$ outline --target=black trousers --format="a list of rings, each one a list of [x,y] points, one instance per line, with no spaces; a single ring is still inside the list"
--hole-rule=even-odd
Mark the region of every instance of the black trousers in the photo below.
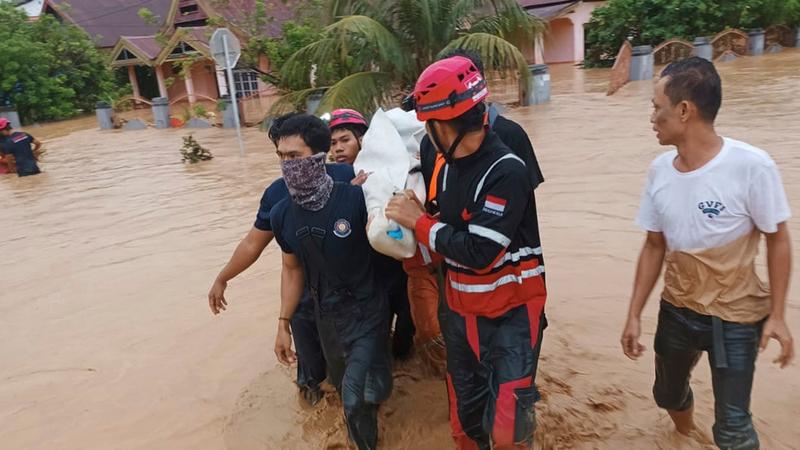
[[[321,344],[314,311],[314,302],[305,295],[290,322],[297,356],[297,384],[300,389],[317,389],[319,385],[327,377],[326,364]]]
[[[714,317],[700,314],[686,308],[680,308],[662,300],[654,346],[656,355],[656,376],[653,391],[656,402],[660,408],[678,411],[686,410],[693,405],[693,394],[689,383],[692,371],[704,351],[708,352],[715,402],[715,423],[713,427],[714,440],[718,447],[728,450],[759,450],[759,440],[753,425],[750,410],[750,401],[756,361],[763,323],[745,324],[723,321],[714,334]]]
[[[329,311],[320,311],[317,306],[317,323],[330,379],[341,395],[349,436],[360,450],[371,450],[377,448],[378,434],[377,413],[379,405],[389,397],[393,384],[389,340],[390,330],[388,306],[385,296],[381,295],[367,301],[352,300]]]

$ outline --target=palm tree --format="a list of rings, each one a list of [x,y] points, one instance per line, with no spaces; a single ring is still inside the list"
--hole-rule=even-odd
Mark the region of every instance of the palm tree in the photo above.
[[[525,81],[530,76],[525,58],[515,44],[533,43],[535,38],[544,28],[542,22],[526,13],[516,0],[331,0],[330,15],[336,21],[323,29],[322,38],[298,51],[281,68],[281,87],[293,91],[276,104],[275,111],[295,107],[311,94],[324,92],[319,110],[347,107],[367,112],[388,104],[400,93],[410,90],[420,73],[439,56],[457,48],[472,50],[483,58],[487,72],[516,73]]]

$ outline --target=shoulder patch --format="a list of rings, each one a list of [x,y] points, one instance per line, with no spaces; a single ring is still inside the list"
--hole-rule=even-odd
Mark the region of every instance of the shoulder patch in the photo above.
[[[492,195],[487,195],[483,207],[483,211],[487,213],[499,216],[503,216],[507,202],[506,200]]]

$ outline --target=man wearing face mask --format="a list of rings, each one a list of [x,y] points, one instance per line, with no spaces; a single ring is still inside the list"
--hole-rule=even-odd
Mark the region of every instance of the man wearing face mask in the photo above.
[[[255,263],[274,236],[270,220],[271,209],[278,203],[290,195],[284,179],[280,177],[267,187],[261,199],[256,219],[251,229],[238,245],[229,261],[217,276],[208,294],[209,306],[213,314],[217,315],[226,310],[228,304],[225,294],[228,282]],[[312,406],[317,404],[324,395],[319,385],[327,377],[326,366],[314,316],[313,302],[305,294],[298,309],[292,317],[292,327],[297,353],[297,385],[304,400]],[[336,182],[349,182],[354,179],[354,172],[351,166],[344,164],[329,164],[324,167]],[[321,149],[319,145],[315,145],[314,149],[307,147],[281,153],[277,151],[281,160],[307,157],[317,152],[324,155],[327,151],[327,147]],[[277,139],[280,135],[279,131],[284,123],[295,117],[299,113],[290,113],[275,119],[270,131],[270,140],[277,146]],[[330,134],[325,130],[310,129],[307,139],[319,142],[329,142]]]
[[[529,168],[489,128],[484,99],[489,95],[485,80],[473,62],[461,55],[435,62],[421,74],[414,91],[417,118],[426,122],[427,133],[445,161],[444,167],[435,175],[438,194],[439,215],[427,215],[411,191],[393,198],[386,209],[386,217],[414,231],[419,243],[445,258],[443,318],[441,325],[447,348],[447,375],[452,433],[458,449],[486,449],[531,448],[535,426],[534,405],[539,395],[534,383],[545,320],[544,307],[546,296],[543,260]]]
[[[282,160],[281,168],[290,196],[271,208],[270,219],[275,236],[283,252],[281,306],[275,352],[279,361],[287,365],[294,361],[290,321],[297,308],[305,287],[314,303],[317,322],[330,380],[340,393],[350,438],[360,450],[376,448],[378,439],[377,408],[388,397],[392,389],[391,358],[389,352],[389,308],[385,291],[376,281],[372,250],[366,236],[367,212],[361,187],[334,181],[325,170],[325,158],[320,149],[330,146],[330,134],[321,119],[308,115],[299,115],[285,121],[275,133],[279,155],[315,152],[314,156]],[[311,141],[306,137],[323,131],[329,135],[326,142]]]

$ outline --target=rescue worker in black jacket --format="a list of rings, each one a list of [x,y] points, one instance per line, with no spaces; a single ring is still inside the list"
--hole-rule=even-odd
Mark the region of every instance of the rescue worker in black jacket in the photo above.
[[[413,93],[418,120],[425,121],[429,137],[445,160],[444,166],[436,175],[439,215],[428,215],[411,190],[393,198],[386,209],[386,217],[414,231],[418,241],[445,259],[443,315],[442,328],[447,348],[447,375],[452,433],[458,449],[531,448],[535,426],[534,405],[539,395],[534,383],[545,320],[544,307],[546,296],[543,259],[530,175],[526,166],[488,127],[485,100],[488,90],[485,80],[475,65],[467,58],[456,56],[433,63],[420,76]]]
[[[283,269],[281,293],[281,309],[275,347],[276,356],[281,363],[290,364],[295,358],[291,345],[290,320],[298,305],[305,286],[314,302],[317,324],[330,380],[341,396],[350,438],[360,450],[376,448],[378,439],[377,408],[388,397],[392,387],[391,361],[389,346],[390,314],[385,290],[377,284],[372,258],[373,252],[366,237],[367,215],[363,192],[360,187],[336,182],[326,173],[324,151],[330,144],[330,134],[324,122],[316,117],[303,114],[285,121],[276,132],[282,172],[290,196],[273,207],[270,213],[270,221],[276,238],[283,252]],[[292,154],[307,154],[304,148],[313,147],[314,156],[291,159]],[[309,139],[325,133],[326,139]]]

